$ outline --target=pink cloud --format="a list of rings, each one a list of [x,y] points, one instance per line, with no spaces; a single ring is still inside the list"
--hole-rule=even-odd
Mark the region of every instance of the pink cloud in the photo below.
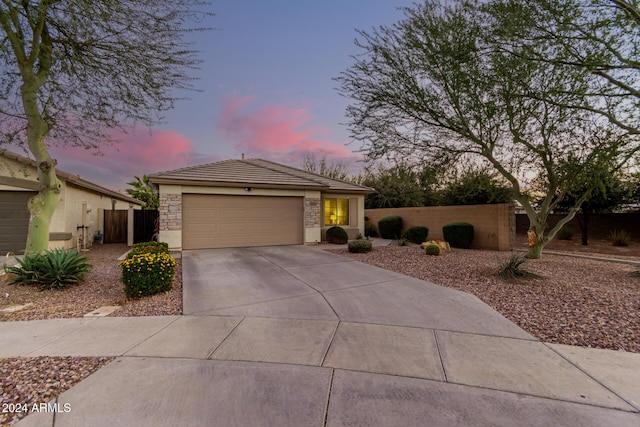
[[[254,108],[250,108],[255,102],[255,98],[237,95],[222,98],[222,111],[216,122],[216,129],[238,150],[246,153],[248,157],[261,157],[285,160],[290,163],[295,162],[300,163],[306,154],[313,154],[317,158],[327,157],[333,159],[353,160],[359,157],[346,148],[344,144],[331,142],[329,129],[322,125],[314,122],[312,115],[305,108],[294,108],[282,105],[265,105]]]
[[[192,141],[181,134],[173,131],[155,131],[151,134],[143,130],[125,134],[115,135],[114,139],[121,141],[114,145],[102,145],[100,154],[94,151],[76,147],[62,146],[49,147],[52,157],[57,159],[59,169],[112,189],[122,189],[127,188],[126,182],[133,181],[133,177],[188,166],[222,160],[217,156],[196,152]]]
[[[172,131],[156,131],[152,133],[137,131],[129,134],[118,135],[115,139],[121,141],[113,146],[107,145],[101,147],[101,153],[81,148],[71,147],[55,147],[51,149],[53,157],[69,158],[130,177],[137,175],[152,173],[158,171],[178,168],[191,164],[193,152],[193,145],[191,141],[179,133]]]

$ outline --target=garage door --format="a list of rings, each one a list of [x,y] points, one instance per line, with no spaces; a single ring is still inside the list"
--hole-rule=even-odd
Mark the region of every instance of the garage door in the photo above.
[[[183,249],[190,249],[259,246],[298,244],[303,244],[303,197],[232,196],[216,195],[183,194]]]
[[[17,253],[23,253],[25,249],[30,215],[27,206],[27,200],[36,193],[32,192],[9,191],[0,191],[0,256],[5,256],[8,252]]]

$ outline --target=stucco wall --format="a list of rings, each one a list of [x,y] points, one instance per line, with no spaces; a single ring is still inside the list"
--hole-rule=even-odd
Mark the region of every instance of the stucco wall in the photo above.
[[[169,244],[171,249],[182,249],[182,228],[181,197],[182,193],[197,194],[208,194],[254,196],[283,196],[304,197],[305,216],[303,221],[304,227],[304,244],[316,244],[323,240],[323,233],[328,227],[323,227],[323,207],[321,191],[267,189],[253,188],[249,192],[245,188],[223,187],[188,186],[161,184],[159,188],[160,196],[160,240]],[[329,197],[354,197],[357,213],[352,227],[345,227],[352,238],[359,233],[364,233],[364,196],[358,195],[333,195]]]
[[[324,217],[324,198],[337,198],[348,199],[350,200],[349,213],[349,225],[340,225],[347,233],[349,239],[355,239],[360,234],[364,236],[364,215],[365,217],[364,201],[365,197],[362,195],[343,193],[326,193],[328,194],[323,194],[321,206],[322,222],[322,240],[326,242],[326,232],[331,226],[324,225],[326,220]]]
[[[54,241],[50,242],[50,247],[59,247],[64,246],[69,248],[77,245],[78,233],[82,233],[82,229],[77,228],[83,225],[88,227],[86,236],[92,242],[94,234],[99,230],[104,236],[104,210],[111,210],[113,206],[111,197],[93,192],[63,181],[63,188],[61,199],[52,219],[52,225],[50,229],[51,233],[62,231],[72,233],[72,239],[63,243]],[[126,210],[130,207],[129,203],[121,200],[113,199],[115,202],[115,210]],[[83,204],[86,203],[87,211],[83,224]],[[132,209],[140,209],[142,206],[131,204]]]
[[[96,231],[100,230],[104,234],[103,226],[104,222],[103,211],[112,209],[112,198],[108,195],[89,190],[61,179],[62,185],[59,203],[52,217],[50,233],[56,240],[51,240],[49,245],[51,249],[60,247],[73,248],[77,246],[78,233],[82,231],[78,226],[87,226],[87,236],[91,241]],[[29,165],[25,165],[13,159],[2,157],[0,161],[0,190],[17,191],[34,190],[37,186],[37,176],[35,168]],[[115,209],[129,209],[129,202],[114,199],[115,203]],[[85,203],[89,211],[83,219],[83,203]],[[133,204],[134,209],[140,209],[141,206]]]
[[[515,236],[515,218],[513,206],[506,204],[494,204],[490,205],[452,206],[419,207],[388,209],[371,209],[365,210],[365,216],[376,225],[381,218],[390,215],[398,215],[402,217],[405,229],[414,226],[426,226],[429,230],[428,239],[443,240],[442,227],[449,223],[461,221],[471,223],[474,227],[474,233],[473,248],[506,251],[511,250],[514,244]]]

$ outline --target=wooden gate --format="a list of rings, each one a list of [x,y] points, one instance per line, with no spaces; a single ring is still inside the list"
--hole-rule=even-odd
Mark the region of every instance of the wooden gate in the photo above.
[[[155,231],[155,223],[159,216],[159,211],[155,210],[134,210],[134,243],[145,242],[151,241]]]
[[[127,210],[104,210],[104,243],[127,243],[128,212]]]

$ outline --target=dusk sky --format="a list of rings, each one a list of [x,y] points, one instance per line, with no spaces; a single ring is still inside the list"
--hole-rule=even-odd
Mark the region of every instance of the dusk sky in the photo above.
[[[356,29],[369,30],[376,26],[393,24],[404,15],[397,7],[412,5],[411,0],[327,0],[321,1],[299,0],[212,0],[211,11],[216,14],[203,24],[214,30],[190,36],[203,61],[200,68],[193,75],[200,79],[193,84],[202,91],[176,95],[189,97],[178,102],[175,109],[166,114],[166,123],[156,126],[151,133],[144,127],[124,137],[124,141],[115,148],[106,147],[101,156],[90,155],[83,149],[56,149],[52,155],[59,160],[59,168],[109,188],[122,189],[134,176],[232,158],[259,157],[300,168],[304,155],[311,153],[319,160],[325,156],[328,161],[343,161],[353,173],[360,170],[362,155],[353,152],[360,148],[357,143],[350,144],[344,113],[349,100],[340,96],[335,89],[337,83],[331,80],[352,64],[351,55],[358,53],[353,41],[357,36]]]

